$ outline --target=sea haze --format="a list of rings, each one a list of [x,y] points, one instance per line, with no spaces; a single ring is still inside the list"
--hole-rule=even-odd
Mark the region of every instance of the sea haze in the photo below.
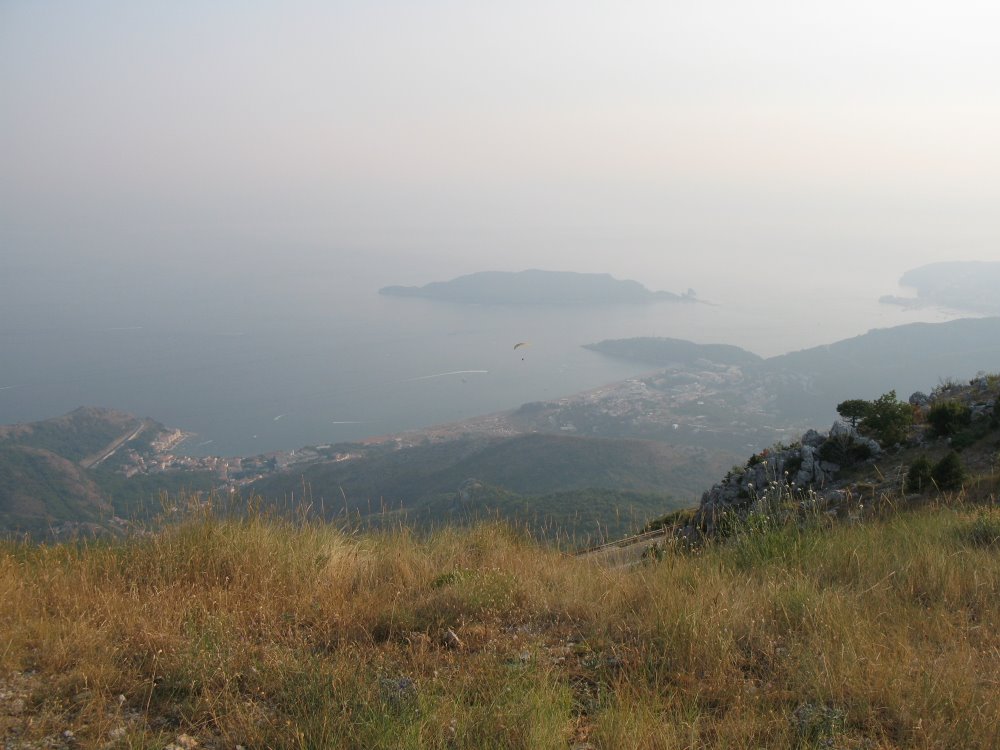
[[[0,370],[0,423],[36,420],[61,414],[81,405],[114,407],[197,433],[182,449],[193,454],[244,455],[359,439],[453,421],[566,395],[646,372],[649,366],[610,359],[580,346],[609,338],[669,336],[705,343],[732,343],[766,356],[849,337],[877,327],[948,318],[936,310],[907,311],[848,294],[823,303],[821,313],[807,312],[806,301],[783,295],[781,299],[710,300],[715,304],[659,303],[584,307],[465,305],[378,295],[378,287],[396,281],[392,276],[342,276],[332,269],[264,270],[234,263],[233,267],[202,275],[183,268],[93,270],[82,267],[57,273],[24,263],[2,284],[7,295],[0,330],[4,355]]]

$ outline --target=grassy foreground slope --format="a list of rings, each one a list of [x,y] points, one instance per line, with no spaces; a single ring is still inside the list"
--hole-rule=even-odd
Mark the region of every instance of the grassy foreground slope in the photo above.
[[[907,512],[871,509],[853,526],[792,525],[733,536],[695,552],[667,551],[660,563],[611,569],[587,557],[568,556],[497,525],[440,532],[423,539],[400,531],[351,536],[327,526],[251,518],[225,520],[203,511],[152,536],[92,545],[0,546],[0,736],[7,747],[186,747],[369,748],[994,748],[1000,745],[1000,517],[995,504],[997,477],[978,482],[987,505],[968,506],[955,497]]]

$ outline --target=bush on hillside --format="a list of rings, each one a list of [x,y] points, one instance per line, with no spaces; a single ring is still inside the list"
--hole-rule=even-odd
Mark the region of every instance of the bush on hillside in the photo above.
[[[960,452],[971,446],[984,437],[989,434],[992,428],[989,422],[984,420],[980,420],[975,422],[970,426],[960,431],[950,438],[950,442],[953,449]]]
[[[841,402],[836,408],[839,415],[864,435],[874,438],[885,447],[904,442],[907,435],[907,430],[913,422],[913,409],[908,403],[899,401],[893,390],[872,401],[867,401],[860,399],[852,399]]]
[[[872,403],[861,399],[850,399],[840,403],[836,406],[836,410],[841,417],[849,422],[855,429],[858,425],[858,422],[868,416],[872,410]]]
[[[894,389],[871,402],[871,412],[861,420],[859,429],[862,433],[873,437],[884,446],[891,446],[905,441],[908,427],[913,423],[913,409],[908,403],[899,401]]]
[[[953,450],[947,454],[932,468],[931,477],[937,486],[939,490],[959,490],[966,478],[966,473],[958,453]]]
[[[849,435],[840,435],[826,440],[820,447],[818,453],[821,460],[836,463],[846,467],[870,459],[872,455],[872,449],[866,442],[860,442]]]
[[[953,435],[961,428],[971,423],[971,411],[968,406],[956,401],[939,401],[932,406],[927,415],[927,421],[931,426],[933,435],[940,437]]]
[[[907,474],[904,488],[907,493],[920,493],[932,485],[932,463],[926,455],[921,455],[911,466]]]

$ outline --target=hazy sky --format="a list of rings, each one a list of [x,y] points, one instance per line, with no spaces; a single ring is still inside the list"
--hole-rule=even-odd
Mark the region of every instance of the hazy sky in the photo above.
[[[1000,9],[994,2],[810,0],[598,2],[584,0],[367,2],[59,2],[4,0],[0,5],[0,238],[6,258],[140,263],[165,253],[184,262],[282,257],[382,278],[383,283],[419,283],[481,269],[546,268],[609,272],[660,288],[715,294],[740,287],[767,290],[870,270],[879,288],[911,266],[944,259],[1000,260]]]

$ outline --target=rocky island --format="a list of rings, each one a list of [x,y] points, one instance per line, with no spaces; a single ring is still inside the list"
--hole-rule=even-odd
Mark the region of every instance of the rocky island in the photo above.
[[[533,269],[519,272],[481,272],[458,277],[447,282],[434,282],[421,286],[387,286],[379,290],[379,294],[404,297],[415,297],[466,304],[545,305],[632,304],[666,301],[683,302],[695,301],[695,293],[690,289],[683,295],[665,291],[651,291],[637,281],[614,279],[612,275],[549,271]]]

